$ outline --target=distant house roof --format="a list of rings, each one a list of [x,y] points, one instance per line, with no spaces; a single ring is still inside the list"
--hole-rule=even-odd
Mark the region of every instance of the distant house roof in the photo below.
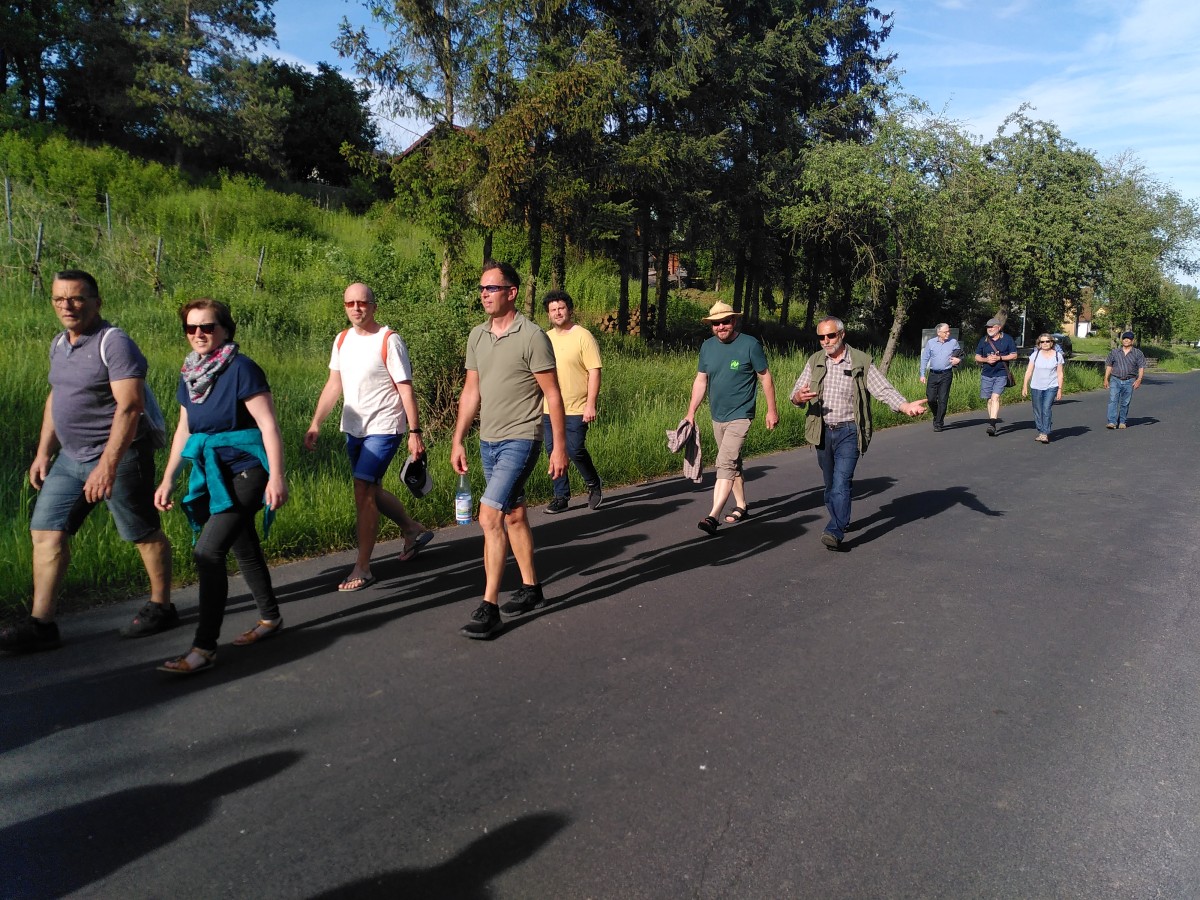
[[[438,123],[430,128],[397,156],[396,160],[402,160],[425,147],[433,138],[434,135],[439,129],[447,127],[446,123]],[[466,133],[472,130],[454,124],[448,126],[461,133]]]

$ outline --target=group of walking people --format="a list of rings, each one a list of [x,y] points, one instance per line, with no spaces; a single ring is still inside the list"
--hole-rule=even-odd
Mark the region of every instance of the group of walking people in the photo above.
[[[180,504],[192,527],[199,588],[199,620],[189,650],[158,667],[169,674],[190,675],[214,666],[228,594],[227,557],[232,551],[257,607],[256,624],[233,639],[234,646],[250,646],[278,634],[284,625],[256,525],[261,511],[263,537],[288,496],[282,436],[267,376],[235,343],[236,325],[228,305],[205,297],[188,302],[178,312],[188,346],[176,386],[178,419],[162,478],[155,486],[154,450],[166,443],[164,418],[146,383],[147,361],[131,337],[102,318],[98,282],[84,270],[66,270],[54,277],[51,302],[64,330],[50,343],[50,388],[29,481],[39,493],[32,516],[33,592],[30,616],[0,631],[0,650],[23,652],[60,646],[55,607],[70,556],[70,540],[99,501],[106,501],[120,536],[136,545],[148,573],[151,595],[121,634],[133,638],[159,633],[180,623],[171,598],[171,549],[159,515],[173,509],[177,481],[186,461],[191,470]],[[521,277],[507,262],[486,261],[478,290],[487,321],[470,331],[451,455],[453,471],[465,476],[470,467],[465,441],[477,418],[485,486],[479,507],[485,580],[482,600],[460,632],[469,639],[490,639],[503,628],[503,619],[552,605],[537,574],[525,486],[545,449],[555,494],[545,513],[558,514],[569,506],[568,463],[577,465],[591,510],[603,504],[602,482],[586,446],[587,429],[596,418],[602,366],[594,337],[573,320],[574,301],[564,291],[552,291],[542,300],[551,323],[549,334],[515,309]],[[342,296],[349,326],[333,339],[328,376],[302,444],[314,451],[322,424],[338,403],[355,492],[357,556],[337,591],[355,593],[375,583],[370,564],[382,515],[397,523],[405,540],[399,559],[407,563],[434,537],[383,485],[384,474],[403,446],[410,465],[422,464],[426,453],[408,350],[400,335],[375,320],[377,303],[369,286],[356,282]],[[944,322],[922,351],[920,375],[928,397],[908,402],[877,368],[869,354],[847,345],[844,322],[830,315],[816,323],[821,348],[810,356],[790,392],[791,403],[805,409],[805,440],[816,449],[828,519],[819,539],[829,550],[840,550],[850,523],[853,474],[873,435],[871,398],[909,417],[933,411],[935,431],[942,431],[952,373],[962,363],[963,351]],[[709,535],[750,516],[741,456],[762,387],[769,430],[779,423],[773,380],[761,343],[741,330],[741,313],[718,301],[704,318],[714,333],[701,347],[688,409],[676,436],[693,449],[692,472],[699,481],[698,408],[708,398],[717,453],[712,506],[697,526]],[[1051,334],[1042,334],[1025,372],[1021,396],[1032,396],[1038,441],[1049,442],[1052,403],[1062,395],[1064,359]],[[994,318],[976,349],[991,435],[996,434],[1002,392],[1011,384],[1016,348]],[[1108,428],[1125,428],[1130,393],[1141,384],[1145,361],[1127,332],[1106,365],[1105,386],[1111,384]],[[500,586],[510,550],[520,571],[521,587],[501,606]]]

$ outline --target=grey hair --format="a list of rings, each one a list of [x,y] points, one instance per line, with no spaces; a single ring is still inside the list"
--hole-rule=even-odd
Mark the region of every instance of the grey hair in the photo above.
[[[843,332],[845,328],[843,321],[834,316],[826,316],[820,320],[817,324],[834,323],[838,332]]]
[[[950,329],[949,323],[943,322],[939,323],[935,326],[935,333],[943,329],[943,328]]]

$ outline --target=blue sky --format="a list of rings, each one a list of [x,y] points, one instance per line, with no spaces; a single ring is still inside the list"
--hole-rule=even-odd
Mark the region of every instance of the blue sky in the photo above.
[[[896,0],[874,4],[883,12],[894,12],[893,29],[884,49],[894,54],[901,87],[976,136],[991,138],[1006,116],[1027,102],[1033,106],[1031,117],[1055,122],[1066,137],[1107,161],[1129,151],[1157,180],[1177,191],[1185,200],[1200,201],[1200,3],[1191,0]],[[268,54],[310,67],[323,60],[353,75],[330,47],[343,15],[358,24],[370,20],[362,5],[344,0],[278,0],[274,5],[279,46]],[[382,123],[396,144],[405,145],[417,123]]]

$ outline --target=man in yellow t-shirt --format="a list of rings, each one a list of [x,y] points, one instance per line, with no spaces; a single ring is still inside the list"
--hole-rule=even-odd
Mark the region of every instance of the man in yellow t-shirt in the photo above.
[[[588,506],[594,510],[602,504],[601,481],[585,444],[588,427],[596,418],[596,404],[601,382],[601,360],[597,342],[588,329],[573,322],[573,300],[565,291],[555,290],[544,295],[543,304],[552,326],[548,333],[555,355],[558,379],[566,413],[567,457],[574,463],[588,491]],[[569,506],[570,490],[568,475],[566,469],[554,482],[554,496],[544,513],[555,514],[565,511]],[[544,418],[545,428],[544,442],[547,455],[553,451],[553,438],[548,414]]]

